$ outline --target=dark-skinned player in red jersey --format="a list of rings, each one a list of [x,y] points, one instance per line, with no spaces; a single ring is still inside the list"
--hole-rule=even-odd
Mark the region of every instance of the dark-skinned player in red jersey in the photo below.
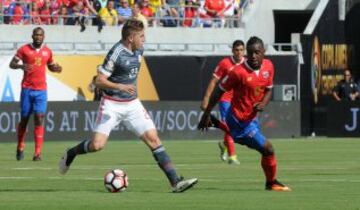
[[[21,69],[24,73],[21,85],[22,89],[21,90],[20,104],[21,108],[21,118],[17,128],[17,141],[18,139],[16,154],[16,160],[23,160],[24,156],[25,142],[25,136],[29,119],[32,113],[34,113],[34,126],[35,124],[34,132],[35,150],[33,158],[33,161],[37,161],[41,160],[41,155],[44,136],[44,118],[47,106],[47,95],[46,72],[46,66],[50,71],[59,73],[62,71],[62,67],[54,62],[52,52],[43,42],[45,37],[45,31],[40,27],[38,27],[33,30],[32,36],[33,42],[20,47],[13,58],[10,63],[10,68],[15,69]]]
[[[209,103],[197,127],[201,130],[207,130],[207,128],[216,124],[213,117],[209,114],[213,108],[218,102],[223,93],[229,90],[233,89],[233,97],[231,103],[231,108],[226,117],[226,123],[235,142],[248,147],[257,151],[261,154],[261,165],[266,178],[265,189],[273,191],[292,191],[289,187],[279,182],[276,178],[277,164],[273,147],[271,143],[260,131],[259,123],[257,117],[257,113],[263,111],[270,100],[272,95],[271,90],[273,85],[274,69],[272,62],[268,59],[264,59],[264,55],[265,51],[263,41],[257,37],[251,37],[246,44],[247,54],[247,60],[242,64],[234,68],[221,82],[214,90],[210,98]]]

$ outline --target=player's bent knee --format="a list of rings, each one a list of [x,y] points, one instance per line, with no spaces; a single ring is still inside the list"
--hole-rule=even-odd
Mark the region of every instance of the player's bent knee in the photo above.
[[[89,149],[93,152],[101,150],[105,147],[107,140],[107,136],[101,133],[95,133],[95,134],[90,144],[90,145]]]
[[[99,151],[103,149],[105,147],[105,143],[103,142],[101,142],[93,141],[90,148],[91,148],[91,150],[95,152],[95,151]]]
[[[157,131],[154,129],[147,131],[140,137],[151,149],[154,149],[160,146],[161,145],[161,141],[159,137],[158,136]]]
[[[272,155],[275,153],[274,150],[273,146],[272,145],[269,141],[266,141],[265,146],[264,144],[264,148],[263,155],[267,156]]]

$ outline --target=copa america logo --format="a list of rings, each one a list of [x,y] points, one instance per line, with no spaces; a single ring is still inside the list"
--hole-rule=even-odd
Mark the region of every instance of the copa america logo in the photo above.
[[[314,103],[317,104],[321,86],[321,50],[319,40],[317,36],[315,36],[313,42],[311,57],[311,81],[313,96]]]

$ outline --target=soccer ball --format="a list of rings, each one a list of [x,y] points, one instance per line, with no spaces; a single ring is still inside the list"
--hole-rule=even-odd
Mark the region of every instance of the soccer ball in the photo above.
[[[123,170],[119,169],[115,169],[106,173],[104,177],[104,184],[106,189],[110,192],[121,192],[125,191],[129,184],[127,175],[126,174]]]

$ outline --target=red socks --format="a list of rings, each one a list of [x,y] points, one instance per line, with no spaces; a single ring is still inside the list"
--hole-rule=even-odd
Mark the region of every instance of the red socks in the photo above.
[[[37,156],[41,154],[44,136],[44,127],[42,126],[35,126],[34,132],[35,148],[35,156]]]
[[[224,144],[227,148],[229,158],[230,157],[234,155],[236,155],[235,152],[235,148],[233,139],[230,134],[230,130],[225,122],[221,121],[219,123],[219,129],[223,130],[225,132],[224,139]]]
[[[223,130],[225,133],[230,133],[230,131],[226,123],[222,121],[220,121],[219,124],[219,129]]]
[[[275,155],[270,155],[268,156],[262,156],[261,164],[266,178],[266,181],[269,182],[274,181],[276,176],[277,163],[275,157]]]
[[[17,146],[17,150],[23,151],[25,147],[25,141],[26,127],[22,128],[24,127],[20,127],[18,124],[17,133],[17,139],[18,141]]]
[[[230,157],[236,155],[235,152],[235,147],[233,139],[229,133],[225,133],[224,138],[224,143],[227,148],[228,156]]]

